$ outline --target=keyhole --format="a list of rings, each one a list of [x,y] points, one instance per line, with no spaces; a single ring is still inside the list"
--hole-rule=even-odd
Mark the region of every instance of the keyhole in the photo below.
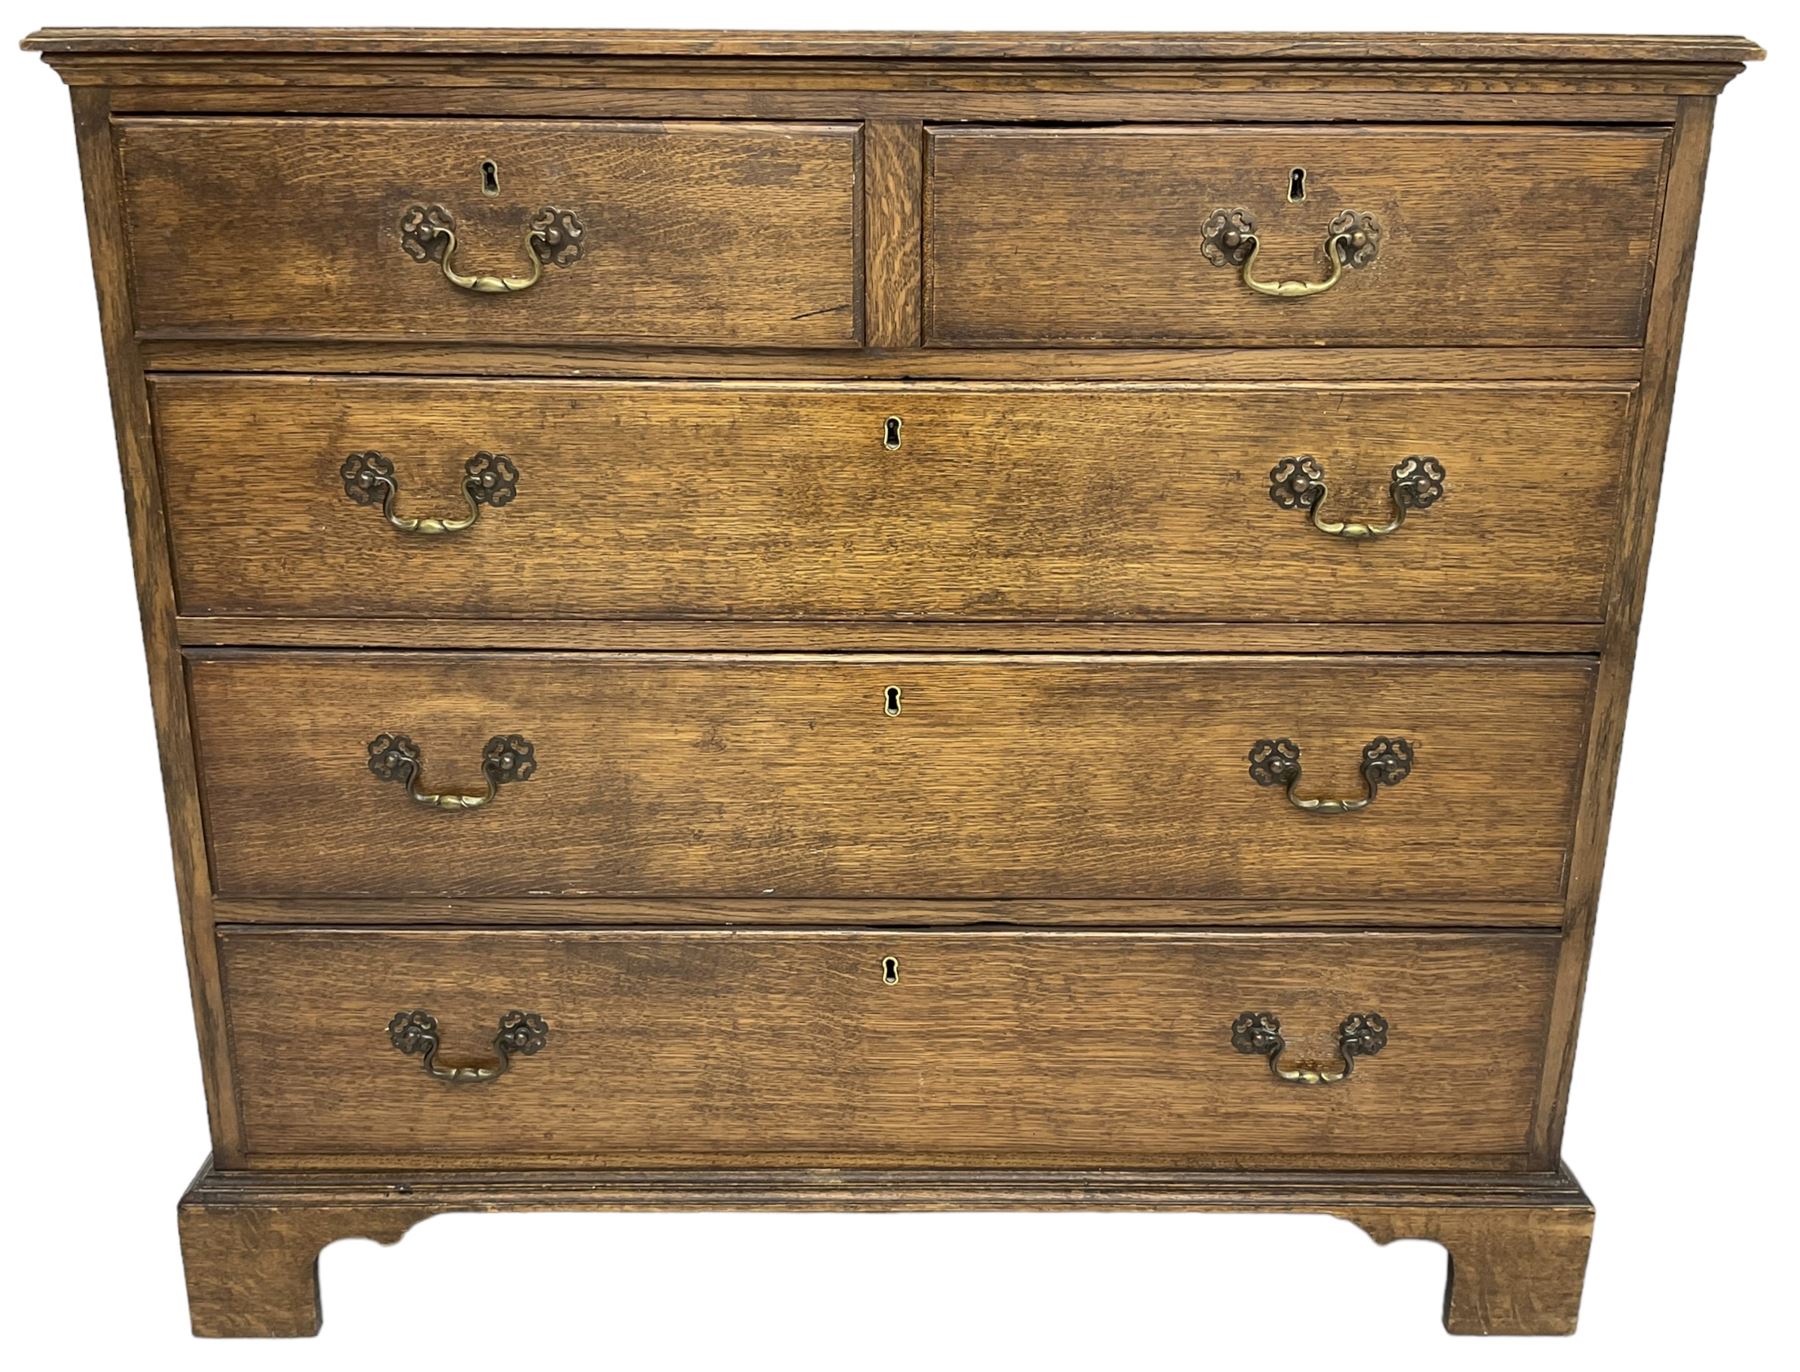
[[[1305,168],[1297,167],[1290,172],[1290,179],[1287,198],[1290,202],[1299,202],[1304,201],[1306,193],[1305,187],[1306,173]]]
[[[896,416],[889,416],[885,421],[883,447],[891,452],[901,448],[901,439],[902,419]]]
[[[888,985],[896,985],[899,980],[899,968],[897,958],[891,955],[883,958],[882,963],[882,978],[884,983]]]
[[[482,188],[484,194],[490,196],[497,195],[499,190],[497,164],[493,159],[486,159],[481,162]]]
[[[891,718],[901,714],[901,689],[896,686],[887,686],[884,692],[884,713]]]

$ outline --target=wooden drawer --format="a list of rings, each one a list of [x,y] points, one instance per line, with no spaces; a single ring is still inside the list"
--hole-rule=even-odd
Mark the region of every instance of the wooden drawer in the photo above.
[[[676,344],[836,348],[856,345],[861,335],[857,125],[429,119],[126,118],[118,123],[138,330],[152,336],[522,341],[595,340]],[[414,206],[447,210],[456,241],[450,265],[465,275],[524,275],[532,258],[524,239],[534,214],[548,206],[577,216],[582,254],[570,266],[545,265],[539,282],[523,292],[484,294],[451,285],[434,259],[415,260],[406,247],[440,254],[445,237],[403,238],[403,221]]]
[[[1522,1166],[1542,1057],[1558,940],[1552,935],[1285,935],[261,931],[225,929],[219,942],[239,1103],[252,1164],[349,1166],[414,1163],[656,1165],[957,1165]],[[389,1039],[392,1017],[417,1009],[437,1021],[439,1068],[499,1063],[492,1044],[501,1016],[516,1009],[540,1016],[548,1029],[540,1052],[513,1055],[508,1072],[484,1083],[435,1080]],[[1272,1012],[1287,1043],[1279,1067],[1341,1066],[1338,1031],[1350,1014],[1380,1014],[1387,1042],[1334,1085],[1277,1081],[1264,1057],[1233,1048],[1234,1021],[1245,1012]]]
[[[1132,127],[1077,130],[970,126],[929,130],[925,328],[928,342],[950,345],[1080,344],[1637,344],[1645,327],[1666,143],[1665,130],[1486,127]],[[1343,211],[1372,216],[1378,231],[1375,256],[1322,295],[1285,299],[1259,295],[1244,285],[1238,265],[1209,262],[1202,229],[1216,210],[1248,212],[1258,245],[1257,278],[1317,281],[1327,276],[1328,225]],[[1288,201],[1295,171],[1304,169],[1304,200]]]
[[[1630,392],[1531,385],[942,387],[651,384],[472,380],[221,379],[175,377],[156,380],[153,398],[182,612],[193,615],[780,619],[1448,622],[1599,621],[1615,532]],[[1315,457],[1327,481],[1322,519],[1392,519],[1394,471],[1421,454],[1441,464],[1443,496],[1387,538],[1359,541],[1326,535],[1271,499],[1271,469],[1302,454]],[[370,450],[392,465],[397,516],[465,514],[466,465],[483,452],[506,455],[518,494],[454,535],[433,538],[390,528],[372,489],[345,486]],[[897,450],[886,447],[888,416],[900,419]]]
[[[1594,667],[1587,659],[880,657],[213,652],[189,657],[190,694],[214,883],[224,895],[610,895],[808,898],[959,897],[1556,900],[1561,894]],[[1412,774],[1359,814],[1309,815],[1251,777],[1246,755],[1259,740],[1289,738],[1302,749],[1300,797],[1363,795],[1362,749],[1380,737],[1408,739],[1415,753]],[[416,781],[424,790],[479,787],[488,740],[519,735],[534,745],[536,770],[479,811],[450,813],[409,800],[404,766],[386,780],[371,774],[369,745],[383,734],[407,735],[425,754]]]

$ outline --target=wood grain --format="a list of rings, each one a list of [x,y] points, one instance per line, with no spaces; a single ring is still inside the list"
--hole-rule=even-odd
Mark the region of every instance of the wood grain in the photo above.
[[[58,53],[297,53],[535,55],[720,58],[758,56],[897,58],[940,57],[1041,60],[1061,57],[1163,59],[1193,58],[1272,59],[1283,61],[1397,59],[1415,61],[1471,60],[1705,62],[1759,61],[1763,49],[1742,37],[1544,34],[1388,33],[1304,34],[1267,32],[1197,33],[934,33],[714,30],[249,27],[233,28],[50,27],[34,32],[21,42],[25,49]]]
[[[1292,896],[1277,900],[1085,899],[986,899],[781,898],[707,899],[650,897],[436,897],[335,898],[217,897],[212,905],[217,923],[351,927],[437,925],[503,928],[592,926],[627,927],[941,928],[946,929],[999,927],[1109,929],[1242,928],[1309,930],[1558,929],[1563,911],[1560,901],[1341,901]]]
[[[862,338],[856,126],[443,120],[131,119],[117,124],[130,224],[138,329],[146,334],[234,337],[505,340],[524,335],[680,344],[850,347]],[[530,216],[547,204],[578,212],[587,230],[588,251],[570,267],[546,267],[539,285],[517,295],[483,296],[451,287],[433,263],[415,262],[401,248],[400,217],[414,203],[443,204],[456,218],[459,268],[513,273],[525,269],[522,235]],[[498,164],[499,193],[482,194],[482,159]]]
[[[263,1206],[239,1203],[217,1204],[201,1192],[204,1179],[195,1182],[177,1212],[192,1332],[199,1337],[311,1337],[321,1325],[318,1261],[320,1251],[333,1240],[355,1236],[393,1244],[421,1217],[414,1213],[365,1205]]]
[[[1567,1333],[1572,1329],[1594,1209],[1568,1173],[1440,1172],[1308,1174],[1063,1168],[1055,1171],[801,1168],[570,1171],[330,1173],[224,1172],[206,1168],[182,1198],[181,1215],[196,1333],[205,1336],[306,1334],[317,1331],[319,1309],[316,1253],[338,1237],[371,1237],[385,1243],[432,1215],[459,1211],[782,1210],[928,1211],[984,1209],[1327,1213],[1359,1225],[1380,1243],[1419,1237],[1443,1244],[1451,1254],[1445,1320],[1452,1333]],[[1373,1281],[1379,1268],[1371,1264],[1359,1274]]]
[[[1042,622],[661,620],[487,619],[419,620],[260,616],[182,616],[176,622],[181,643],[194,646],[521,649],[629,651],[880,652],[1354,653],[1465,654],[1498,652],[1536,655],[1597,653],[1604,635],[1601,624],[1522,622],[1480,624],[1317,622]]]
[[[1322,73],[1305,87],[1264,74],[1246,78],[1237,67],[1160,64],[1146,68],[969,72],[966,66],[874,64],[830,77],[789,64],[779,71],[596,70],[597,59],[537,60],[527,72],[479,63],[479,77],[420,70],[416,60],[372,80],[366,62],[265,64],[256,71],[168,70],[168,58],[104,59],[99,73],[83,58],[63,73],[75,84],[107,81],[119,113],[339,114],[429,117],[666,118],[673,100],[691,117],[762,120],[1049,121],[1083,124],[1186,122],[1195,117],[1197,93],[1203,93],[1206,123],[1322,123],[1666,124],[1673,121],[1681,94],[1716,91],[1726,78],[1720,68],[1667,67],[1625,78],[1614,68],[1576,78],[1569,68],[1404,72],[1372,78],[1353,67]]]
[[[550,895],[991,898],[1003,897],[1552,899],[1560,897],[1593,665],[1580,659],[1348,659],[742,657],[224,653],[188,659],[216,889],[231,895]],[[491,735],[521,733],[536,745],[539,772],[478,813],[429,812],[368,772],[366,744],[384,732],[404,732],[422,747],[430,786],[477,787],[481,749]],[[1302,746],[1306,795],[1360,795],[1360,749],[1376,735],[1405,735],[1418,749],[1414,774],[1360,815],[1304,815],[1249,778],[1245,755],[1258,738],[1290,737]],[[900,716],[883,714],[888,686],[902,690]]]
[[[1539,388],[986,388],[613,385],[602,383],[167,379],[155,383],[155,412],[184,614],[355,617],[919,621],[1599,621],[1626,439],[1628,392]],[[340,468],[350,452],[376,448],[396,463],[403,512],[459,513],[464,462],[479,449],[508,454],[520,469],[520,497],[452,537],[407,536],[345,497]],[[1328,537],[1269,499],[1269,470],[1283,457],[1317,456],[1328,478],[1327,514],[1379,522],[1390,514],[1389,469],[1414,452],[1437,456],[1448,473],[1445,498],[1386,539],[1357,542]],[[884,419],[902,419],[900,450],[883,448]]]
[[[1041,62],[849,59],[827,63],[775,58],[660,60],[561,55],[515,56],[504,62],[452,54],[417,54],[398,61],[356,54],[48,54],[46,59],[70,84],[104,84],[131,98],[132,108],[163,113],[203,109],[192,98],[239,88],[247,92],[242,110],[281,108],[253,96],[274,86],[291,87],[309,108],[368,114],[394,112],[411,92],[431,87],[453,102],[479,88],[496,93],[499,107],[473,110],[484,117],[525,112],[511,100],[557,90],[661,92],[665,110],[727,118],[746,95],[767,95],[770,108],[802,108],[823,92],[833,106],[881,117],[926,117],[954,122],[985,106],[1002,122],[1033,122],[1019,97],[1045,97],[1047,111],[1059,111],[1059,94],[1186,96],[1186,111],[1194,122],[1211,122],[1210,103],[1195,113],[1194,96],[1278,96],[1292,99],[1310,123],[1334,118],[1320,97],[1349,95],[1350,110],[1369,108],[1371,94],[1397,97],[1396,109],[1453,108],[1453,101],[1420,97],[1522,96],[1521,118],[1564,123],[1601,113],[1604,122],[1634,122],[1628,111],[1684,95],[1714,95],[1743,69],[1740,63],[1325,60],[1298,65],[1277,60],[1045,60]],[[936,90],[949,101],[885,102],[884,95],[915,96]],[[1543,97],[1571,97],[1568,113],[1556,118]],[[1241,118],[1242,104],[1226,104],[1227,115]]]
[[[1593,1210],[1559,1157],[1716,92],[1762,50],[1745,39],[1514,35],[829,34],[529,30],[45,30],[26,40],[70,83],[215,1153],[179,1212],[197,1334],[307,1334],[318,1328],[318,1249],[452,1210],[670,1208],[1314,1210],[1450,1249],[1452,1332],[1561,1334],[1574,1328]],[[516,269],[522,216],[547,203],[585,211],[595,250],[520,297],[471,298],[399,251],[397,215],[416,200],[453,209],[465,267]],[[1441,457],[1451,494],[1384,543],[1342,548],[1267,502],[1268,448],[1320,456],[1346,510],[1369,516],[1402,449]],[[334,484],[343,449],[390,450],[411,508],[454,507],[458,466],[474,447],[505,448],[524,470],[519,501],[438,546],[404,542]],[[1199,221],[1239,204],[1257,216],[1265,276],[1321,274],[1326,218],[1348,206],[1377,216],[1380,261],[1312,300],[1265,301],[1198,255]],[[368,739],[399,727],[424,744],[429,786],[473,786],[480,744],[502,729],[534,738],[542,771],[477,814],[427,813],[364,767]],[[496,1015],[524,1002],[553,1021],[551,1046],[490,1086],[446,1088],[386,1042],[389,1015],[428,1002],[459,1061],[487,1052]],[[1413,739],[1416,771],[1360,816],[1304,817],[1245,774],[1250,741],[1287,734],[1305,748],[1306,794],[1354,794],[1358,748],[1377,733]],[[1229,1045],[1229,1018],[1248,1007],[1280,1013],[1299,1057],[1323,1059],[1351,1009],[1388,1014],[1390,1046],[1335,1088],[1286,1087]],[[901,452],[877,446],[886,413],[905,418]]]
[[[1593,1208],[1583,1199],[1580,1203],[1551,1206],[1376,1208],[1349,1216],[1383,1245],[1398,1239],[1430,1239],[1443,1244],[1450,1253],[1450,1275],[1444,1307],[1445,1328],[1452,1334],[1495,1335],[1563,1335],[1575,1333],[1594,1220]]]
[[[1560,1153],[1578,1026],[1598,906],[1638,634],[1644,602],[1713,122],[1712,101],[1688,101],[1673,135],[1668,195],[1661,229],[1663,245],[1651,314],[1644,389],[1635,416],[1632,453],[1625,492],[1625,522],[1608,585],[1607,637],[1590,724],[1570,878],[1567,927],[1558,972],[1558,994],[1549,1032],[1546,1077],[1533,1141],[1545,1158]]]
[[[922,284],[921,235],[923,156],[923,125],[917,120],[878,119],[866,124],[863,133],[867,237],[867,273],[865,286],[868,323],[867,342],[872,348],[909,349],[919,346]]]
[[[1346,381],[1343,353],[1316,347],[1270,348],[1219,346],[1144,349],[954,348],[817,351],[608,347],[511,339],[503,344],[429,342],[398,350],[381,343],[320,341],[156,339],[139,342],[145,365],[157,372],[390,374],[703,380],[733,379],[1091,381],[1312,381],[1331,384]],[[1641,353],[1633,347],[1499,348],[1410,347],[1356,349],[1355,381],[1634,383],[1640,379]]]
[[[1108,129],[933,128],[928,134],[925,337],[946,344],[1262,343],[1401,344],[1636,343],[1643,331],[1666,138],[1660,130],[1375,129],[1325,126],[1316,129],[1147,127]],[[1342,208],[1372,214],[1383,231],[1378,259],[1325,294],[1300,300],[1260,297],[1244,287],[1235,268],[1214,267],[1200,255],[1200,225],[1217,208],[1249,210],[1264,248],[1257,269],[1264,278],[1323,279],[1327,223]],[[1286,203],[1290,170],[1308,169],[1306,201]]]
[[[99,316],[154,721],[180,918],[211,1134],[216,1156],[227,1165],[237,1159],[240,1128],[224,1035],[210,900],[211,888],[182,662],[175,632],[174,582],[164,506],[157,470],[149,398],[131,328],[132,296],[127,264],[125,213],[107,97],[103,91],[75,90],[71,96]]]
[[[467,1165],[511,1159],[558,1165],[877,1165],[901,1155],[918,1165],[1204,1165],[1220,1157],[1355,1168],[1388,1165],[1397,1153],[1500,1168],[1517,1164],[1533,1097],[1556,940],[1545,936],[927,934],[901,933],[302,932],[227,929],[220,937],[252,1167],[301,1157],[338,1165]],[[1297,1061],[1334,1062],[1337,1024],[1350,1012],[1378,1010],[1391,1024],[1389,1045],[1338,1085],[1300,1088],[1274,1080],[1263,1059],[1233,1050],[1230,1024],[1245,1009],[1278,1013]],[[418,1006],[439,1020],[445,1063],[491,1061],[494,1026],[509,1008],[532,1009],[551,1025],[548,1046],[495,1082],[460,1087],[433,1080],[388,1041],[388,1019]],[[882,962],[897,958],[898,984],[884,984]]]

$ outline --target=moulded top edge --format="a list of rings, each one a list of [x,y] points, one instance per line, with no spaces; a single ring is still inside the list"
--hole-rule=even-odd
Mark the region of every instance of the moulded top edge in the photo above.
[[[1764,49],[1742,36],[1545,34],[1369,33],[1302,34],[1294,33],[806,32],[687,30],[352,28],[96,28],[39,29],[21,41],[24,49],[66,55],[379,55],[586,56],[628,58],[1014,59],[1431,61],[1740,63],[1762,59]]]

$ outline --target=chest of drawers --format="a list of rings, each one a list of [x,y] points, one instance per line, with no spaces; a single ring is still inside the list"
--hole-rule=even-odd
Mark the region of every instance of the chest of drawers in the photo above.
[[[1572,1330],[1593,1214],[1559,1149],[1716,93],[1759,50],[1742,39],[69,30],[30,37],[71,86],[215,1151],[178,1211],[196,1333],[307,1334],[318,1328],[317,1252],[337,1237],[394,1238],[431,1213],[498,1208],[1111,1208],[1320,1211],[1451,1251],[1446,1323],[1456,1333]]]

